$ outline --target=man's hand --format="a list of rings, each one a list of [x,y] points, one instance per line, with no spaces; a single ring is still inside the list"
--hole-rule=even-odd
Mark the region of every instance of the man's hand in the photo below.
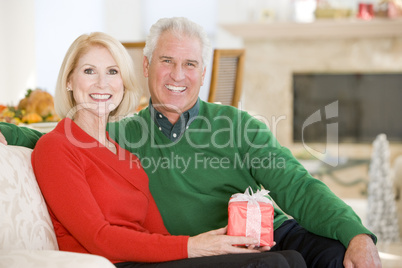
[[[7,145],[7,142],[3,134],[0,132],[0,143],[2,143],[6,145]]]
[[[370,236],[366,234],[359,234],[353,238],[350,242],[345,254],[344,260],[343,265],[344,263],[345,268],[361,268],[365,267],[374,268],[380,268],[382,267],[378,251]]]

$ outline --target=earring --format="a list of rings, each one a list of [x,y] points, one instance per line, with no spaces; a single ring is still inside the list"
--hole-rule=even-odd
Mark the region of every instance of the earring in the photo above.
[[[70,87],[67,87],[67,91],[72,91]]]

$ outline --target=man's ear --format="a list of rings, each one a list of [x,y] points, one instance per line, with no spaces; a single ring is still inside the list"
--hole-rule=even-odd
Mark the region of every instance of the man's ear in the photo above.
[[[201,86],[204,85],[204,81],[206,72],[206,68],[205,66],[203,72],[202,77],[202,81]]]
[[[148,77],[149,75],[149,61],[147,57],[145,56],[144,55],[143,64],[143,73],[144,77]]]

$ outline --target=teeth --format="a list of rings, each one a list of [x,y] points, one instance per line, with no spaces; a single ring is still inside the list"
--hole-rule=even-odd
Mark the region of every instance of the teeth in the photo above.
[[[170,85],[165,85],[165,87],[171,91],[176,92],[181,92],[185,90],[186,88],[185,86],[181,87],[178,87]]]
[[[95,99],[104,100],[111,98],[111,95],[107,94],[90,94],[91,97]]]

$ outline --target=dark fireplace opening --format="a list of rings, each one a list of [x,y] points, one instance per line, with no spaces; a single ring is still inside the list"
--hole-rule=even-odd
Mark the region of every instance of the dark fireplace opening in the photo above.
[[[326,142],[328,125],[336,123],[338,131],[338,142],[351,143],[371,143],[379,133],[385,133],[390,142],[402,142],[402,73],[364,73],[342,74],[302,73],[293,74],[293,91],[294,95],[293,110],[294,121],[293,126],[293,136],[294,142],[302,142],[302,136],[305,142]],[[332,109],[332,115],[328,116],[327,106],[336,102],[337,108],[335,117]],[[310,124],[305,123],[311,115],[317,114],[319,110],[321,120],[316,120]]]

